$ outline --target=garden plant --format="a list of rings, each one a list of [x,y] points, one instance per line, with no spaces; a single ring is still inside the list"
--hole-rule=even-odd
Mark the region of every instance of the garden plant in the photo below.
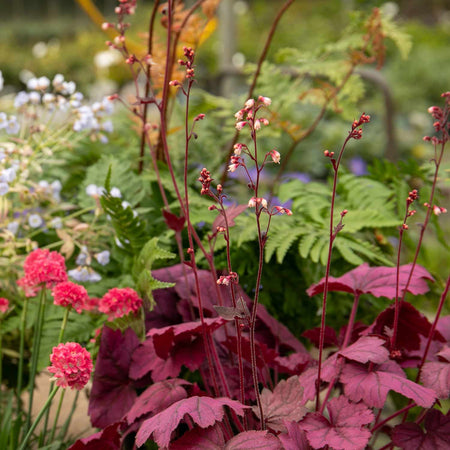
[[[369,14],[356,13],[340,39],[306,54],[290,47],[279,50],[277,64],[266,61],[268,49],[293,0],[280,2],[257,65],[247,68],[248,84],[242,83],[242,93],[226,99],[201,90],[197,81],[202,46],[215,22],[219,0],[153,2],[145,33],[132,35],[132,17],[142,7],[137,0],[118,0],[114,20],[101,26],[111,37],[107,47],[120,54],[132,80],[132,93],[123,91],[89,103],[63,75],[31,77],[0,115],[0,449],[288,449],[447,449],[450,436],[450,319],[447,302],[450,284],[449,263],[435,271],[419,264],[431,236],[438,240],[440,261],[450,261],[445,226],[447,145],[450,131],[450,92],[444,92],[429,109],[429,132],[423,139],[432,154],[424,163],[376,161],[364,175],[352,173],[345,163],[348,151],[357,152],[379,116],[365,109],[362,66],[381,68],[392,41],[403,55],[411,43],[391,17],[375,7]],[[310,137],[327,127],[335,127],[333,147],[314,149],[323,177],[312,182],[306,174],[288,171],[299,151],[306,151]],[[71,418],[80,395],[88,397],[88,414],[95,433],[79,438],[70,434]],[[46,400],[34,414],[37,375],[48,376]],[[63,393],[66,389],[78,391],[72,404]],[[61,411],[69,411],[68,419],[60,420]]]

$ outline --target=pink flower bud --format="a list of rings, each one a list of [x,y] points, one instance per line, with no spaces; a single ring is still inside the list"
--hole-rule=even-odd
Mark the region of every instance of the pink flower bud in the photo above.
[[[254,129],[256,130],[260,130],[261,128],[261,123],[259,119],[257,119],[256,121],[255,119],[254,125]]]
[[[246,104],[244,104],[246,108],[251,108],[253,107],[255,103],[254,99],[249,99],[244,103]]]
[[[270,151],[270,154],[273,162],[277,164],[281,163],[280,162],[280,153],[274,149]]]
[[[248,123],[245,121],[239,121],[241,122],[237,122],[235,126],[237,130],[242,130],[242,128]]]
[[[253,197],[249,200],[248,205],[248,207],[251,208],[256,207],[256,199],[257,198]]]
[[[266,106],[270,106],[272,101],[271,100],[271,99],[267,97],[259,96],[258,99],[258,101],[262,103]]]

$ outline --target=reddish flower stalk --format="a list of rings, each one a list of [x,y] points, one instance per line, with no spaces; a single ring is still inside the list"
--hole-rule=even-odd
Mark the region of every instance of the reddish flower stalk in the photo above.
[[[329,242],[328,254],[326,268],[325,281],[322,306],[322,312],[320,332],[319,343],[319,349],[318,372],[316,384],[316,411],[320,411],[320,388],[323,352],[325,333],[326,311],[329,278],[330,274],[331,260],[333,244],[338,232],[343,228],[342,220],[347,211],[345,210],[341,213],[341,217],[340,221],[336,227],[334,227],[334,212],[338,174],[340,163],[345,149],[348,142],[352,139],[359,140],[362,136],[361,124],[370,122],[370,116],[363,113],[359,120],[355,120],[352,125],[352,128],[342,146],[337,159],[334,159],[334,152],[325,151],[324,156],[330,158],[332,164],[334,173],[331,204],[330,209]]]

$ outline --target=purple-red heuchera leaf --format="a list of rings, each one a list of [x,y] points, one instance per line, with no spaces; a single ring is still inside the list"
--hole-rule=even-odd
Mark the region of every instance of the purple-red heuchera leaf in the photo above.
[[[444,338],[445,341],[450,344],[450,315],[447,316],[441,317],[440,317],[438,321],[436,329],[437,329]]]
[[[176,346],[172,348],[169,356],[163,359],[158,356],[155,351],[153,340],[148,339],[139,346],[133,354],[130,370],[130,378],[138,380],[150,372],[153,382],[161,381],[173,377],[177,377],[181,370],[183,364],[191,370],[195,370],[199,368],[205,359],[205,353],[202,339],[199,337],[192,341],[178,342]]]
[[[173,347],[180,342],[190,342],[193,338],[203,334],[203,331],[211,332],[220,327],[227,322],[222,318],[207,319],[204,320],[205,326],[199,321],[184,323],[173,325],[159,329],[151,329],[147,334],[147,336],[152,338],[153,340],[156,353],[160,358],[166,358]]]
[[[263,409],[265,422],[267,427],[275,431],[286,431],[283,421],[298,421],[306,414],[307,410],[302,404],[303,390],[299,383],[298,376],[293,376],[286,380],[280,381],[275,387],[273,392],[264,387],[261,394],[261,404]],[[253,411],[258,418],[260,418],[260,412],[258,406],[253,406]]]
[[[276,351],[267,347],[264,343],[255,342],[256,358],[256,364],[258,368],[263,368],[267,364],[272,363],[278,355]],[[251,348],[249,339],[241,335],[241,344],[242,358],[247,361],[251,361]],[[229,336],[227,340],[222,343],[226,348],[236,354],[237,354],[237,338],[233,336]]]
[[[185,222],[185,218],[186,217],[182,216],[179,217],[172,213],[164,209],[163,208],[162,213],[165,221],[168,227],[173,230],[177,232],[178,231],[182,231],[184,227]]]
[[[338,341],[336,333],[334,329],[326,325],[325,328],[324,344],[324,348],[334,346],[338,346]],[[315,327],[317,328],[309,329],[301,334],[317,347],[319,347],[320,337],[320,327]]]
[[[302,429],[300,424],[296,422],[284,422],[287,429],[287,433],[282,433],[277,436],[283,445],[284,450],[310,450],[310,446],[307,440],[306,436],[306,432]]]
[[[186,433],[180,438],[170,444],[170,450],[224,450],[225,441],[220,425],[216,424],[215,425],[204,429],[196,427]]]
[[[435,392],[414,382],[407,379],[405,374],[401,368],[396,362],[390,360],[380,365],[377,365],[369,370],[369,367],[358,363],[346,363],[341,373],[340,380],[344,385],[344,391],[346,396],[351,400],[355,402],[363,401],[367,405],[371,407],[383,408],[389,390],[393,390],[411,399],[418,405],[427,408],[431,407],[435,399]]]
[[[395,427],[392,433],[392,440],[395,445],[405,450],[448,450],[450,441],[450,411],[445,416],[439,411],[435,409],[430,409],[425,416],[424,425],[426,432],[416,423],[407,423],[401,424]]]
[[[240,433],[227,442],[223,449],[224,450],[250,450],[248,449],[257,450],[257,449],[264,450],[282,450],[283,448],[277,437],[266,431],[248,431]]]
[[[377,363],[384,363],[389,357],[389,351],[384,346],[386,340],[373,336],[364,336],[360,338],[353,344],[338,353],[348,359],[362,363],[372,362]]]
[[[91,418],[91,422],[94,427],[104,428],[113,423],[119,421],[135,402],[137,395],[129,376],[129,370],[132,354],[139,344],[137,336],[131,328],[127,329],[123,335],[120,330],[114,331],[108,327],[104,327],[102,334],[99,352],[97,359],[88,411]]]
[[[386,297],[390,299],[394,299],[396,295],[396,267],[371,267],[365,263],[348,272],[339,278],[329,277],[328,290],[333,291],[348,292],[357,295],[368,293],[378,297]],[[411,281],[408,287],[408,291],[414,295],[426,293],[429,289],[425,280],[435,281],[430,273],[420,265],[416,265]],[[412,264],[400,266],[399,289],[399,295],[402,295],[403,290],[406,285],[412,266]],[[308,295],[312,296],[323,292],[325,284],[325,277],[319,283],[312,285],[307,291]]]
[[[353,404],[343,396],[331,399],[327,404],[330,419],[325,418],[321,413],[310,413],[304,418],[300,424],[301,428],[305,430],[309,442],[314,449],[318,449],[327,445],[334,450],[355,450],[364,449],[372,434],[365,426],[374,420],[374,414],[363,404]]]
[[[119,433],[118,429],[122,422],[118,422],[108,426],[103,430],[88,437],[77,440],[68,450],[121,450],[121,436]]]
[[[311,361],[311,357],[309,355],[302,352],[303,353],[293,353],[285,357],[281,356],[277,356],[271,364],[269,364],[271,368],[275,368],[281,373],[285,373],[291,375],[302,373],[306,367]]]
[[[127,422],[130,425],[138,418],[145,414],[153,413],[154,414],[158,413],[177,401],[178,401],[187,397],[187,393],[183,386],[191,384],[183,379],[171,379],[169,380],[157,382],[148,387],[138,398],[129,411],[126,416]]]
[[[206,428],[223,419],[224,413],[224,406],[227,406],[234,410],[236,414],[242,416],[245,409],[250,407],[244,405],[237,401],[231,400],[227,398],[215,398],[194,396],[179,401],[173,404],[161,412],[143,422],[136,436],[136,444],[141,447],[149,438],[153,434],[154,441],[161,447],[168,447],[171,439],[171,434],[177,427],[186,414],[190,416],[193,422],[202,428]]]
[[[235,225],[234,219],[238,216],[243,212],[249,208],[247,204],[242,205],[231,205],[225,210],[227,219],[228,227],[231,227]],[[212,228],[213,233],[217,233],[217,227],[225,227],[226,225],[225,219],[220,212],[213,223]]]
[[[409,351],[420,349],[420,335],[428,337],[431,325],[427,318],[408,302],[399,302],[399,319],[398,323],[396,344],[398,349],[404,349]],[[386,330],[393,330],[395,308],[393,304],[388,308],[380,313],[373,324],[362,333],[365,334],[375,334],[387,336]],[[436,330],[432,339],[443,342],[445,338]]]
[[[447,360],[443,362],[428,362],[423,365],[421,373],[421,381],[424,385],[424,386],[434,390],[436,392],[438,399],[445,399],[449,398],[450,394],[450,364]]]

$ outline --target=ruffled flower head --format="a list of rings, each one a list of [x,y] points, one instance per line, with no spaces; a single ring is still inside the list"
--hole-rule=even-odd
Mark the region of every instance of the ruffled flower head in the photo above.
[[[72,282],[68,281],[57,284],[53,289],[52,292],[54,299],[54,305],[59,305],[65,307],[72,307],[77,313],[81,313],[89,299],[86,289],[82,286]]]
[[[17,284],[23,288],[27,297],[34,296],[42,287],[51,288],[59,283],[67,281],[67,276],[64,257],[56,251],[51,252],[47,249],[36,249],[27,256],[24,263],[24,277],[18,280]]]
[[[123,317],[131,312],[136,313],[142,305],[142,300],[134,290],[130,288],[113,288],[106,293],[100,301],[98,307],[99,311],[108,315],[108,320],[111,321],[117,318]]]
[[[47,368],[48,371],[54,374],[53,380],[56,380],[56,385],[65,388],[69,387],[73,389],[81,390],[88,382],[93,368],[92,360],[89,352],[78,343],[69,342],[65,344],[61,343],[57,347],[53,347],[53,351],[50,356],[50,360],[52,365]]]
[[[5,298],[0,298],[0,313],[6,313],[9,307],[9,300]]]

